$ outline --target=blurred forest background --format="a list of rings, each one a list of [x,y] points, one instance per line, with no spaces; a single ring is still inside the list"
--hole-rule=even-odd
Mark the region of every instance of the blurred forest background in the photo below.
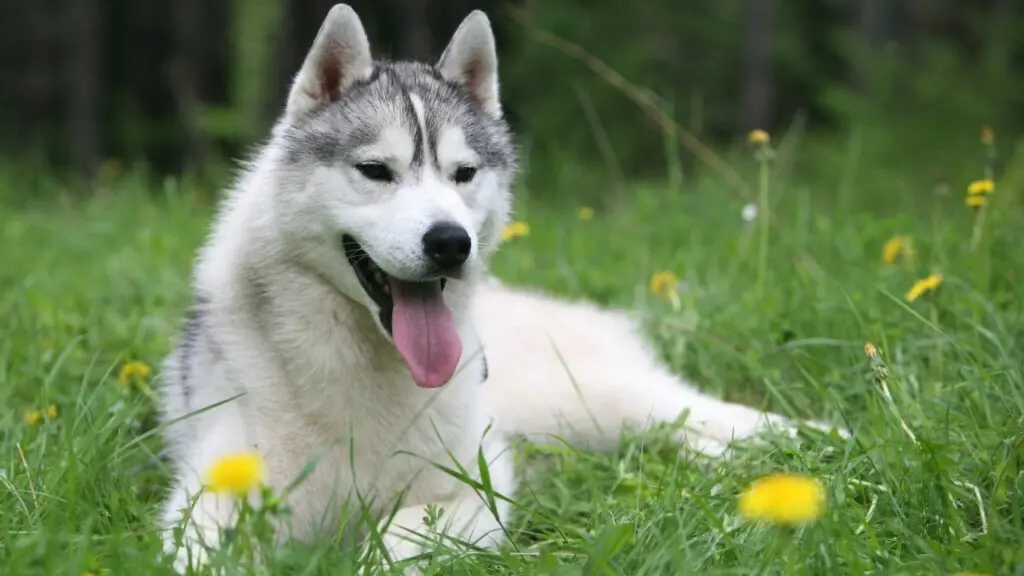
[[[352,0],[380,57],[436,59],[460,20],[473,8],[486,9],[497,31],[506,114],[520,133],[532,172],[556,178],[568,165],[576,175],[589,171],[597,178],[641,179],[664,173],[668,164],[696,170],[701,166],[685,149],[665,143],[664,126],[579,60],[539,40],[529,30],[540,29],[576,43],[656,99],[659,107],[701,142],[722,149],[738,143],[752,127],[777,132],[797,127],[811,138],[877,128],[892,145],[880,155],[932,154],[940,141],[957,134],[973,147],[981,124],[992,124],[1000,134],[1016,133],[1024,122],[1024,8],[1018,0],[693,0],[686,1],[578,0]],[[226,166],[262,137],[281,108],[290,81],[333,0],[2,0],[4,17],[0,22],[0,99],[0,153],[5,164],[93,178],[107,162],[144,168],[159,176],[210,166]]]

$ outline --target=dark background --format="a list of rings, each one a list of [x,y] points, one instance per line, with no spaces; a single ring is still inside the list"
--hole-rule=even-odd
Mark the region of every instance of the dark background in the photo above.
[[[506,113],[520,133],[531,168],[550,176],[560,165],[593,166],[627,179],[665,171],[667,153],[678,156],[686,167],[696,164],[684,150],[667,150],[662,125],[578,59],[538,40],[529,30],[539,29],[576,43],[653,97],[660,108],[701,141],[720,148],[740,141],[755,126],[774,132],[797,126],[811,134],[844,134],[856,126],[879,126],[903,142],[899,150],[919,150],[953,133],[974,146],[980,125],[994,124],[1000,134],[1017,132],[1024,119],[1024,7],[1016,0],[656,0],[634,1],[531,0],[357,0],[350,3],[361,16],[379,57],[436,59],[459,21],[474,7],[488,11],[497,32]],[[3,17],[0,21],[0,160],[9,165],[45,167],[56,173],[92,177],[108,162],[146,168],[158,176],[212,166],[227,166],[262,136],[281,108],[289,85],[332,0],[0,0]]]

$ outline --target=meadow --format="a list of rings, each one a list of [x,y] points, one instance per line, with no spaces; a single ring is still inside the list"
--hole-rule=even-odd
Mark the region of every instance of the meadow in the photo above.
[[[433,563],[428,574],[809,574],[1024,574],[1024,254],[1020,243],[1023,158],[1007,140],[979,142],[976,134],[959,134],[960,144],[925,161],[857,138],[816,143],[793,134],[757,146],[739,140],[726,159],[746,189],[705,169],[697,177],[671,163],[668,177],[626,184],[618,193],[598,195],[600,179],[573,172],[525,181],[519,188],[516,217],[520,224],[496,257],[493,271],[508,282],[638,310],[667,363],[705,391],[793,416],[829,420],[852,430],[851,440],[825,435],[739,446],[721,460],[707,461],[680,451],[661,435],[623,438],[615,454],[594,454],[561,448],[524,447],[520,464],[524,475],[508,546],[493,554],[462,549],[453,563]],[[171,574],[152,521],[168,479],[155,457],[160,448],[151,395],[189,297],[189,266],[213,216],[214,202],[201,188],[171,178],[156,185],[142,173],[111,170],[86,194],[68,193],[39,176],[6,176],[0,209],[0,575]],[[805,475],[822,484],[828,504],[818,519],[799,528],[749,520],[738,514],[738,497],[753,480],[782,471]],[[226,574],[354,574],[357,561],[334,539],[312,545],[275,548],[264,569],[251,565],[244,550],[217,560]],[[993,191],[972,182],[995,179],[993,166],[1000,167]]]

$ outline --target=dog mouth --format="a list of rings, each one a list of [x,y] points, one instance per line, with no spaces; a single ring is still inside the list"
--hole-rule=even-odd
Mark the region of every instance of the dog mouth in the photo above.
[[[462,347],[451,312],[443,300],[442,294],[447,282],[445,278],[411,281],[399,279],[385,272],[353,236],[345,235],[341,238],[343,250],[362,288],[378,308],[378,320],[385,331],[391,338],[410,371],[411,376],[418,385],[425,388],[436,388],[448,382],[453,374],[461,356]]]
[[[352,236],[344,235],[342,240],[344,252],[362,287],[367,294],[379,308],[378,317],[381,324],[387,333],[393,337],[393,319],[394,301],[392,297],[392,282],[400,281],[384,272]],[[439,290],[443,291],[448,280],[442,277],[437,280],[418,282],[405,282],[409,284],[429,284],[439,282]]]

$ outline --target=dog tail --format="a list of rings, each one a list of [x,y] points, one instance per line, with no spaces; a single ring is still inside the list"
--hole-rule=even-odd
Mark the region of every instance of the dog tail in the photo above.
[[[731,440],[751,436],[770,426],[793,427],[785,418],[715,398],[684,382],[661,363],[638,323],[625,312],[601,308],[587,302],[565,301],[531,291],[510,288],[493,279],[479,288],[472,315],[485,351],[489,375],[483,386],[493,413],[496,428],[509,435],[523,436],[535,443],[564,443],[592,450],[613,450],[623,432],[641,433],[655,425],[676,422],[688,411],[683,427],[678,432],[680,441],[708,455],[721,453]]]

